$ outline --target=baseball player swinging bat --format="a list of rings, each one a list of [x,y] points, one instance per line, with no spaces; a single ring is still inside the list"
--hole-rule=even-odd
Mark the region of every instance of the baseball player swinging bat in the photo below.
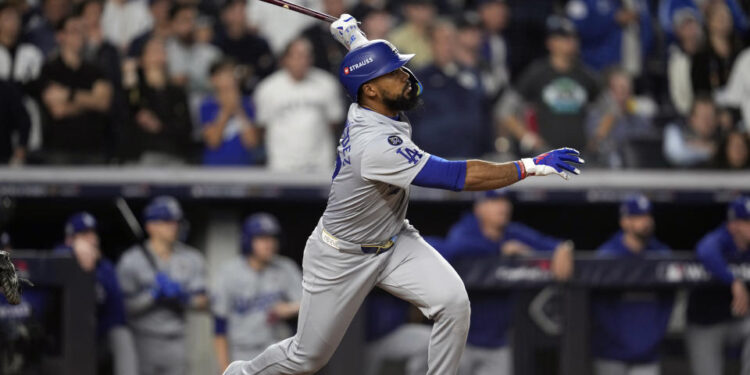
[[[457,191],[495,190],[516,183],[530,176],[557,175],[567,180],[570,173],[577,175],[581,171],[575,166],[584,163],[578,151],[570,148],[553,150],[538,156],[505,163],[496,163],[479,160],[449,161],[423,151],[411,139],[411,125],[403,113],[416,107],[422,88],[417,77],[405,66],[415,55],[400,54],[397,48],[385,40],[367,40],[353,16],[344,14],[330,25],[331,35],[349,49],[339,69],[339,79],[352,101],[337,151],[337,158],[326,209],[306,243],[303,260],[303,292],[296,335],[270,346],[257,357],[231,363],[223,375],[254,375],[313,374],[325,365],[333,354],[366,295],[376,286],[416,306],[426,317],[434,321],[430,339],[428,375],[456,375],[469,328],[470,307],[467,293],[458,274],[406,219],[411,185]],[[254,332],[235,332],[250,335]]]

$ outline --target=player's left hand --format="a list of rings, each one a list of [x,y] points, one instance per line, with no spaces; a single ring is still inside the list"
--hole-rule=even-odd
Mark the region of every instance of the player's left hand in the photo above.
[[[580,174],[580,170],[572,164],[582,164],[586,162],[580,156],[580,152],[572,148],[560,148],[545,153],[533,158],[525,158],[521,160],[522,165],[526,171],[521,176],[544,176],[552,174],[556,174],[567,180],[569,177],[567,171],[576,175]]]
[[[349,50],[354,49],[368,42],[368,40],[363,32],[359,28],[357,20],[352,16],[346,13],[341,15],[339,19],[333,22],[330,27],[330,31],[333,37]]]

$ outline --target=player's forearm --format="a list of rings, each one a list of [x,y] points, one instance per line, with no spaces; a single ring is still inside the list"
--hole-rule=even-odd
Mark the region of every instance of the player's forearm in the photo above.
[[[214,339],[214,346],[217,358],[217,362],[221,371],[227,368],[230,363],[229,358],[228,347],[228,343],[227,339],[225,335],[217,335]]]
[[[464,186],[464,191],[477,191],[492,190],[502,188],[511,185],[519,180],[516,166],[512,163],[495,163],[478,160],[469,160],[467,163],[466,178]]]
[[[151,292],[147,290],[137,294],[124,298],[124,303],[126,311],[129,315],[136,315],[142,313],[150,308],[155,305],[155,300]]]

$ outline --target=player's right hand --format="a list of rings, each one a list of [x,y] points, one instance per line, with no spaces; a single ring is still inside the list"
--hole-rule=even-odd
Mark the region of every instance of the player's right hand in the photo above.
[[[346,13],[341,15],[339,19],[331,24],[330,31],[334,38],[347,48],[349,50],[354,49],[368,42],[368,40],[363,32],[359,28],[357,20],[352,16]]]
[[[732,284],[731,288],[733,297],[731,308],[733,315],[739,317],[747,315],[750,309],[750,297],[747,288],[743,282],[739,280],[735,280]]]
[[[166,299],[169,300],[177,300],[181,302],[186,303],[189,296],[188,294],[184,292],[180,284],[172,280],[169,276],[162,272],[156,274],[156,284],[152,290],[152,294],[155,299],[160,300]]]
[[[569,177],[568,172],[578,175],[581,171],[573,164],[582,164],[586,162],[580,157],[580,152],[572,148],[560,148],[545,153],[533,158],[525,158],[520,161],[523,167],[524,173],[522,173],[522,178],[526,176],[544,176],[552,174],[556,174],[567,180]]]

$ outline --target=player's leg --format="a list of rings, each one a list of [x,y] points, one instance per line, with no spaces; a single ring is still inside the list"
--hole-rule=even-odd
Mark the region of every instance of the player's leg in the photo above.
[[[657,363],[643,364],[635,365],[631,365],[628,372],[628,375],[661,375],[660,366],[658,362]]]
[[[724,351],[725,335],[727,328],[727,324],[717,324],[708,326],[689,325],[686,330],[685,336],[687,351],[693,375],[718,375],[723,374],[724,364]]]
[[[622,362],[602,359],[596,359],[594,362],[594,375],[628,375],[628,369],[626,364]]]
[[[478,366],[478,357],[476,354],[478,348],[470,345],[466,345],[464,352],[462,355],[459,365],[459,375],[474,375]]]
[[[431,327],[423,324],[404,324],[389,334],[368,345],[366,356],[365,375],[378,375],[382,367],[383,363],[390,360],[395,361],[406,361],[406,375],[424,375],[427,371],[427,356],[430,336],[431,334]]]
[[[470,308],[468,297],[462,281],[453,268],[428,244],[423,240],[415,230],[403,230],[400,235],[393,250],[388,251],[393,253],[381,275],[377,285],[395,296],[408,301],[419,307],[423,314],[435,322],[432,330],[428,357],[429,369],[427,375],[449,375],[457,373],[462,353],[464,349],[469,326]]]
[[[136,341],[139,365],[139,374],[144,375],[175,375],[187,373],[187,359],[185,351],[185,341],[181,338],[171,338],[150,336],[141,334],[136,337]]]
[[[750,318],[744,318],[733,323],[730,327],[729,331],[731,335],[731,345],[741,345],[741,355],[740,359],[741,365],[740,375],[750,375]]]
[[[312,374],[324,365],[332,356],[350,323],[366,296],[373,287],[377,274],[388,257],[381,255],[376,257],[359,254],[344,253],[325,244],[314,235],[308,240],[303,259],[303,292],[298,320],[298,328],[295,336],[270,346],[257,357],[249,361],[240,361],[232,363],[224,374],[232,375]]]
[[[504,345],[504,347],[493,349],[480,348],[478,352],[476,353],[478,357],[478,367],[473,375],[512,375],[512,353],[510,347]]]

